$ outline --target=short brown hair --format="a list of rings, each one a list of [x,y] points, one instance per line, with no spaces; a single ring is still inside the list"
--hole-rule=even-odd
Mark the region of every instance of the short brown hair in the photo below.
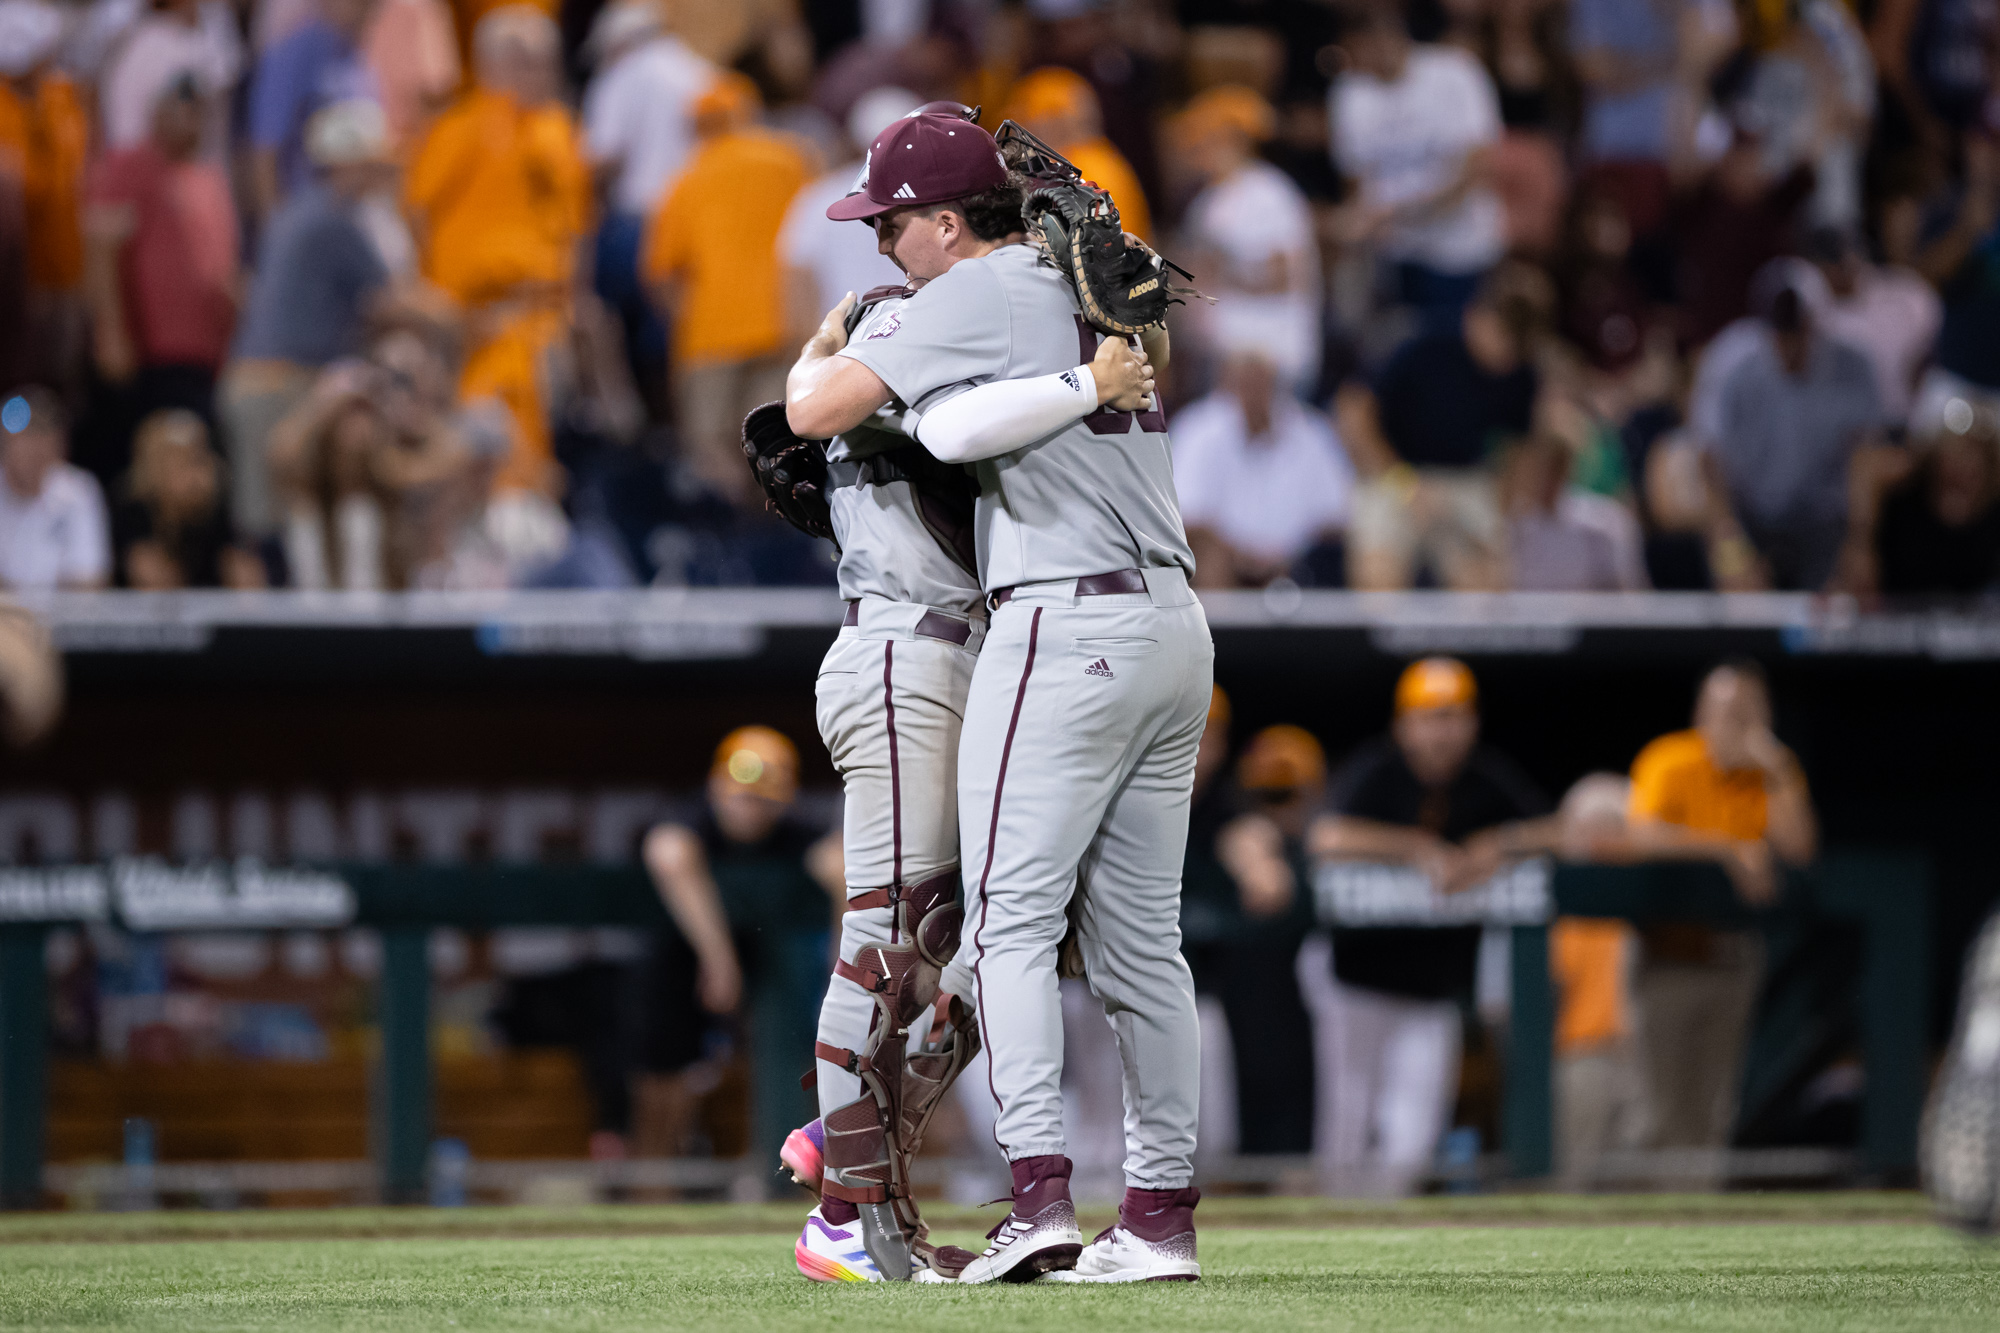
[[[1007,181],[977,194],[929,206],[921,211],[932,218],[941,211],[950,210],[960,215],[973,234],[981,241],[999,241],[1025,230],[1022,210],[1025,199],[1025,178],[1010,171]]]

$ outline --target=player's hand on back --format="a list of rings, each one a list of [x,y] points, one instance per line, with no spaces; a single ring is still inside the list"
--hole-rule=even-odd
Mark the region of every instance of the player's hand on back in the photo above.
[[[808,341],[804,350],[808,354],[827,356],[839,351],[845,346],[848,339],[846,325],[849,314],[858,301],[854,292],[849,292],[842,299],[823,319],[819,327]]]
[[[1150,410],[1154,384],[1153,366],[1143,350],[1136,349],[1122,337],[1107,337],[1099,345],[1089,369],[1097,385],[1099,405],[1119,411]]]

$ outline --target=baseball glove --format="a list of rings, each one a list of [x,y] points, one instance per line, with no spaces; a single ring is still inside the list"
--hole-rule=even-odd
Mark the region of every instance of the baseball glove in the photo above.
[[[755,408],[743,419],[742,445],[756,481],[767,495],[766,507],[811,537],[834,539],[828,496],[826,442],[800,439],[788,426],[783,401],[771,401]]]
[[[1041,140],[1009,120],[995,137],[1009,166],[1029,178],[1022,215],[1031,234],[1039,234],[1050,260],[1074,285],[1084,317],[1103,333],[1129,336],[1164,323],[1169,307],[1194,294],[1191,288],[1173,286],[1169,275],[1192,276],[1123,231],[1120,215],[1109,193],[1083,178],[1078,169]]]

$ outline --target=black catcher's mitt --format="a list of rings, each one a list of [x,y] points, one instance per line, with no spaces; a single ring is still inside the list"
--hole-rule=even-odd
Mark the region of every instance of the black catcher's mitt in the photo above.
[[[743,448],[757,483],[767,494],[767,507],[800,530],[816,538],[834,539],[828,499],[826,442],[803,440],[794,434],[787,423],[784,402],[772,401],[754,408],[744,419],[742,430]]]
[[[1040,232],[1050,258],[1076,289],[1084,317],[1103,333],[1129,336],[1164,323],[1170,306],[1181,302],[1192,290],[1171,286],[1170,275],[1192,276],[1123,232],[1121,217],[1109,193],[1083,178],[1077,168],[1042,141],[1010,120],[1004,123],[995,138],[1009,166],[1029,178],[1022,215],[1030,232]]]

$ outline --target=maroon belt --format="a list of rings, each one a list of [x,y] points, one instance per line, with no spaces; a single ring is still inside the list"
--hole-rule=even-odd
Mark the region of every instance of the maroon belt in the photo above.
[[[970,640],[971,630],[970,623],[927,609],[914,628],[915,634],[963,646]],[[859,600],[847,601],[843,622],[846,627],[859,626]]]
[[[1081,597],[1105,595],[1146,593],[1148,589],[1142,571],[1134,568],[1080,577],[1075,581],[1074,596]],[[1011,586],[995,590],[989,597],[989,607],[995,609],[1013,599],[1015,588]]]

